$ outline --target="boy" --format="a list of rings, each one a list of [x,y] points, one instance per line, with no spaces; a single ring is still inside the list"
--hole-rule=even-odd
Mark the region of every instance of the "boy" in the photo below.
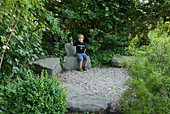
[[[82,71],[83,71],[82,66],[83,60],[85,60],[85,63],[84,70],[87,70],[87,65],[89,57],[85,54],[86,50],[86,45],[83,41],[84,39],[84,35],[83,34],[79,34],[78,37],[78,42],[73,43],[73,39],[74,38],[70,37],[71,43],[71,45],[76,46],[76,55],[78,59],[80,62],[79,70]]]

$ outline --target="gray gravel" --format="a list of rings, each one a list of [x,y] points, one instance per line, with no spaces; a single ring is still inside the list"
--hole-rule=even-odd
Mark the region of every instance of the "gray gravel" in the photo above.
[[[130,78],[130,77],[126,69],[124,68],[116,68],[110,67],[108,68],[92,68],[87,71],[84,71],[82,72],[74,70],[70,71],[66,71],[62,73],[58,74],[57,79],[58,77],[60,81],[66,82],[73,85],[84,89],[88,91],[90,91],[98,95],[108,98],[112,100],[114,104],[118,102],[120,98],[122,93],[128,88],[124,86],[125,81]]]

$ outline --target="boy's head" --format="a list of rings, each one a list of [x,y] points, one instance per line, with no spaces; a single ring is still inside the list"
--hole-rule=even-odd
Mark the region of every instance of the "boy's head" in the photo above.
[[[84,35],[82,34],[78,34],[78,41],[82,43],[84,39]]]

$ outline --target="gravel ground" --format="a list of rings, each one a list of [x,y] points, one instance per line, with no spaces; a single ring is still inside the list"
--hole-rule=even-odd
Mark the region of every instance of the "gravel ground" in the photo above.
[[[96,94],[110,99],[113,100],[113,103],[117,103],[122,94],[127,87],[124,87],[124,84],[127,79],[130,78],[130,77],[126,69],[124,68],[116,68],[110,67],[108,68],[92,68],[86,71],[81,72],[79,71],[74,70],[70,71],[66,71],[62,73],[58,74],[57,78],[62,81],[73,85],[84,89],[88,91],[90,91]]]

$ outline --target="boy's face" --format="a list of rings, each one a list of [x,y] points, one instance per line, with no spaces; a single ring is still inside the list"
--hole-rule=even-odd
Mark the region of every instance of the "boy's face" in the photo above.
[[[82,43],[84,39],[83,35],[82,37],[81,35],[79,38],[78,36],[78,41]]]

